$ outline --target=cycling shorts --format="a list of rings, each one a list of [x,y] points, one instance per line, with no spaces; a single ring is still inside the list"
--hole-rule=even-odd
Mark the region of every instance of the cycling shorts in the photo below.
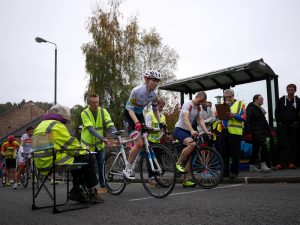
[[[130,118],[129,111],[126,109],[125,108],[124,115],[124,124],[129,134],[133,131],[135,130],[135,124],[131,117]],[[145,119],[144,118],[143,114],[144,113],[140,114],[135,113],[136,116],[140,123],[145,123]]]
[[[12,169],[10,168],[15,169],[16,169],[16,159],[14,158],[7,158],[6,157],[5,162],[6,169]]]
[[[184,140],[187,138],[191,137],[191,132],[187,130],[177,127],[175,127],[174,133],[174,137],[179,140],[180,143],[183,144]]]

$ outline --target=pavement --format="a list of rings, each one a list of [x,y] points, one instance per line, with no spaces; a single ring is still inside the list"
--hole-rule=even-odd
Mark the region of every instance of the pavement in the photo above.
[[[298,169],[291,169],[273,170],[269,172],[258,172],[240,171],[238,177],[234,178],[235,179],[225,178],[223,179],[222,183],[274,183],[300,183],[300,168],[296,168]]]

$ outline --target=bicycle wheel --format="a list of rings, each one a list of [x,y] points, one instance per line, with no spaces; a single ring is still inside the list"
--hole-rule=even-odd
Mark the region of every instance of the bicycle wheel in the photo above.
[[[26,168],[24,167],[21,175],[20,182],[21,182],[23,187],[26,188],[27,188],[28,184],[28,180],[29,178],[28,173]]]
[[[176,180],[176,175],[175,162],[174,158],[172,154],[167,147],[160,144],[155,144],[148,147],[154,152],[152,159],[156,158],[159,166],[161,170],[159,171],[158,167],[153,160],[154,170],[153,172],[149,166],[149,160],[146,153],[143,154],[140,161],[140,175],[141,181],[146,191],[152,196],[156,198],[162,198],[168,196],[174,188]],[[154,178],[154,182],[149,183],[149,176]]]
[[[213,188],[217,186],[222,180],[223,176],[224,166],[222,158],[220,154],[214,148],[208,147],[201,147],[200,149],[196,149],[194,154],[193,155],[191,163],[191,175],[194,181],[201,187],[207,189]]]
[[[126,183],[123,177],[123,169],[125,169],[125,163],[122,157],[115,152],[110,152],[105,156],[104,165],[104,173],[106,185],[106,187],[109,193],[116,195],[122,193],[126,186]]]

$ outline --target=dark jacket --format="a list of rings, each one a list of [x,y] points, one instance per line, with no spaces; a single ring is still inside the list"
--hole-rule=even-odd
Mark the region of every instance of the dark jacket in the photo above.
[[[247,106],[246,112],[247,118],[244,124],[244,133],[247,134],[252,134],[252,140],[255,141],[263,142],[267,139],[265,138],[271,135],[272,129],[270,125],[269,125],[263,112],[261,108],[256,105],[252,102]]]
[[[286,96],[282,96],[277,103],[275,111],[275,116],[277,123],[281,124],[280,123],[288,125],[296,125],[299,120],[300,106],[300,99],[296,96],[290,101],[289,102],[286,98]]]

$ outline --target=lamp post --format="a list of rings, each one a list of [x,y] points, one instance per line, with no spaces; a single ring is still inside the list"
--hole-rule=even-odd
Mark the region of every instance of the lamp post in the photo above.
[[[58,103],[57,102],[56,99],[57,101],[57,45],[55,43],[51,42],[39,37],[36,37],[35,40],[36,42],[41,43],[49,43],[55,45],[55,70],[54,85],[54,104]]]

